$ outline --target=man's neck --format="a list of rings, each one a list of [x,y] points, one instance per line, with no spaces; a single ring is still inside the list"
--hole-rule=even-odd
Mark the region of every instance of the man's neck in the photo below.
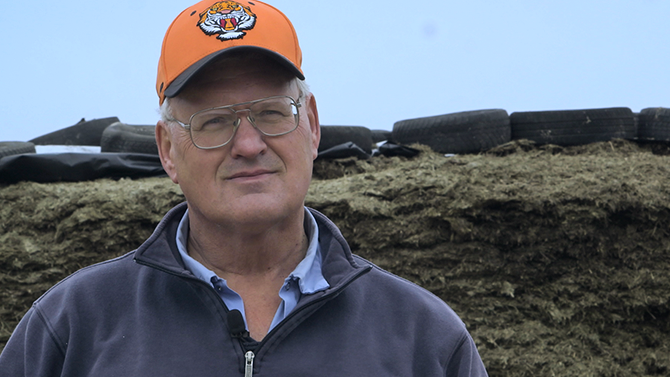
[[[190,222],[187,250],[190,256],[224,280],[230,288],[240,295],[244,303],[248,328],[254,339],[261,340],[267,333],[281,300],[278,294],[286,278],[305,257],[309,243],[303,224],[304,214],[290,226],[268,228],[265,232],[247,232],[239,231],[225,232],[218,226],[216,230]]]
[[[235,229],[205,222],[189,214],[189,220],[190,224],[187,248],[189,255],[222,278],[231,283],[236,280],[256,280],[260,283],[266,281],[284,280],[304,257],[309,243],[304,228],[304,211],[297,217],[276,225],[251,229],[242,227]]]

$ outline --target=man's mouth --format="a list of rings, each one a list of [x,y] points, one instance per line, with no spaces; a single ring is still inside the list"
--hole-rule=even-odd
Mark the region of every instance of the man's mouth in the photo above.
[[[241,172],[234,174],[227,178],[229,179],[227,180],[238,179],[252,178],[259,177],[265,175],[271,174],[272,172],[268,170],[256,170],[252,171],[247,171]]]

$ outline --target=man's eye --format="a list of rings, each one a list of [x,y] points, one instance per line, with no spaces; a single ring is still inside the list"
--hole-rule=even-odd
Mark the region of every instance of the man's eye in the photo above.
[[[231,121],[229,118],[221,117],[214,117],[216,118],[211,118],[204,121],[201,125],[200,129],[216,129],[225,127],[229,125],[230,125]]]
[[[269,109],[266,110],[264,110],[257,115],[262,116],[282,116],[285,114],[279,110]]]
[[[227,122],[225,118],[217,117],[218,118],[213,118],[208,120],[206,123],[211,124],[219,124]]]

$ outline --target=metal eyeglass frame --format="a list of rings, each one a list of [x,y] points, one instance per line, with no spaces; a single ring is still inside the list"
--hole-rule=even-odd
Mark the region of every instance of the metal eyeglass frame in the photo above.
[[[183,123],[174,117],[170,117],[170,120],[177,123],[189,131],[189,135],[194,146],[200,149],[207,150],[223,147],[232,141],[241,123],[241,119],[238,115],[237,120],[230,138],[224,143],[216,146],[208,147],[199,146],[194,140],[190,124],[193,118],[197,115],[212,110],[229,109],[236,114],[239,112],[250,111],[250,108],[235,110],[234,107],[250,105],[270,99],[281,98],[288,98],[296,108],[295,121],[295,127],[288,131],[276,134],[269,134],[259,129],[251,117],[247,114],[246,118],[254,128],[263,135],[271,137],[280,136],[287,134],[298,128],[300,121],[300,112],[299,110],[302,105],[300,101],[303,97],[302,93],[298,98],[298,100],[293,99],[291,96],[285,95],[272,96],[250,101],[234,104],[204,109],[196,112],[190,116],[188,124]]]

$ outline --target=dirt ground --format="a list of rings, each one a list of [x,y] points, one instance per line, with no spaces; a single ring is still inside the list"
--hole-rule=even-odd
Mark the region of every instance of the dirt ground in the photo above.
[[[468,326],[491,376],[647,376],[670,375],[670,182],[669,148],[662,144],[642,144],[620,140],[575,147],[537,146],[525,141],[516,141],[479,155],[444,157],[424,148],[418,157],[376,157],[369,160],[346,159],[317,161],[307,204],[329,216],[339,225],[356,253],[431,290],[452,306]],[[0,188],[0,348],[5,344],[14,326],[35,299],[56,282],[81,267],[125,253],[139,246],[168,209],[183,200],[180,190],[166,178],[53,184],[22,183]]]

